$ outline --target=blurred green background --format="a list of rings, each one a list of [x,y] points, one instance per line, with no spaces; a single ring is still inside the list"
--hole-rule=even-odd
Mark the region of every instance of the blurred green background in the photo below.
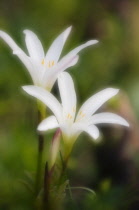
[[[105,109],[109,109],[125,117],[132,126],[129,130],[119,127],[101,126],[102,134],[102,140],[98,143],[94,143],[90,141],[89,137],[84,134],[80,136],[74,148],[72,156],[69,165],[69,177],[73,186],[86,186],[95,190],[97,194],[96,198],[89,194],[83,191],[73,191],[74,201],[68,201],[67,209],[121,210],[133,209],[139,209],[139,194],[138,190],[139,182],[139,134],[138,130],[139,108],[139,1],[137,0],[73,0],[27,0],[0,0],[0,29],[5,31],[26,51],[23,32],[24,29],[29,29],[35,32],[42,42],[46,51],[54,39],[58,35],[69,26],[74,26],[64,49],[63,55],[71,49],[90,39],[97,39],[101,42],[97,45],[86,49],[80,53],[80,58],[78,64],[69,70],[74,79],[80,106],[90,95],[106,87],[119,87],[123,92],[116,99],[111,101]],[[33,83],[32,82],[26,70],[16,56],[12,55],[11,49],[0,39],[0,129],[0,210],[25,210],[32,209],[31,196],[22,183],[21,179],[26,179],[26,171],[34,172],[36,167],[37,147],[37,135],[36,131],[37,121],[36,105],[35,100],[25,95],[21,89],[22,85]],[[46,141],[50,141],[52,134],[46,136]]]

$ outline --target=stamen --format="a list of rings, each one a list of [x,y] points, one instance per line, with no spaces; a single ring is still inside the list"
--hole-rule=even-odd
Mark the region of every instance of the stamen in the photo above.
[[[82,114],[82,119],[85,115],[86,114]]]
[[[72,115],[68,114],[67,117],[68,119],[72,119]]]
[[[44,60],[44,58],[41,63],[43,66],[45,62]]]
[[[79,115],[82,115],[82,111],[80,111]]]
[[[53,66],[54,66],[55,62],[53,61],[48,61],[47,66],[49,68]]]

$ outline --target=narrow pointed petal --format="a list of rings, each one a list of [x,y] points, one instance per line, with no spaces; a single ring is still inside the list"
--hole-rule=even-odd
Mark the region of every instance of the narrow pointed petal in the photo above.
[[[92,116],[89,123],[92,124],[90,123],[95,124],[105,124],[103,123],[116,124],[123,125],[129,127],[129,125],[127,121],[123,118],[120,116],[116,114],[110,113],[98,113],[100,114],[96,114]]]
[[[36,65],[34,65],[34,63],[31,59],[31,58],[26,55],[23,51],[19,50],[15,50],[14,52],[13,50],[13,54],[18,56],[19,58],[25,66],[27,69],[32,79],[34,84],[37,85],[38,85],[38,80],[40,73],[39,74],[37,67],[36,69]]]
[[[22,62],[28,70],[32,78],[34,83],[36,84],[37,78],[37,76],[34,69],[31,61],[30,60],[30,59],[24,52],[14,41],[8,34],[3,31],[0,31],[0,38],[2,38],[9,46],[13,51],[13,54],[17,55]]]
[[[74,86],[73,81],[71,77],[67,72],[64,72],[60,74],[58,78],[58,85],[61,99],[64,113],[65,117],[68,117],[69,120],[74,121],[75,114],[76,110],[76,95]]]
[[[46,131],[50,129],[53,129],[59,127],[59,125],[57,121],[55,116],[51,116],[47,118],[42,121],[39,125],[37,129],[39,131]]]
[[[43,58],[44,60],[44,51],[41,43],[37,36],[32,31],[28,30],[24,30],[24,34],[26,35],[25,39],[27,48],[30,56],[31,57],[34,59],[38,59],[36,60],[39,61],[41,64],[42,60]]]
[[[14,41],[6,32],[2,31],[0,31],[0,38],[2,38],[9,46],[13,51],[20,50],[21,50],[21,49]]]
[[[42,77],[42,83],[41,81],[42,86],[49,90],[51,90],[51,89],[55,82],[59,74],[63,71],[76,63],[77,63],[78,60],[78,56],[73,56],[75,57],[69,57],[66,59],[60,62],[55,66],[57,67],[54,67],[45,71],[44,75]]]
[[[86,119],[96,112],[104,103],[112,97],[116,95],[117,94],[119,90],[117,89],[112,88],[109,88],[105,89],[97,93],[88,99],[81,107],[79,111],[77,116],[77,120],[81,119],[80,118],[80,113],[82,113],[85,117],[83,118],[87,118]]]
[[[64,45],[66,41],[71,30],[71,27],[68,27],[67,29],[56,38],[50,47],[46,55],[46,61],[54,61],[56,64],[57,62],[58,61],[62,51]]]
[[[53,72],[53,74],[57,74],[56,75],[61,72],[72,66],[73,66],[78,62],[79,56],[76,54],[80,51],[86,47],[87,47],[94,44],[98,42],[97,40],[93,40],[89,41],[86,43],[78,47],[71,51],[59,61],[56,67],[57,68],[51,69]],[[45,72],[44,78],[43,80],[45,84],[47,79],[47,74],[49,73]]]
[[[84,130],[85,132],[89,134],[92,138],[96,140],[99,136],[99,130],[98,129],[95,125],[91,125],[89,126],[85,129]]]
[[[49,107],[56,117],[59,122],[63,121],[62,120],[62,109],[61,105],[58,101],[51,93],[44,89],[40,87],[34,86],[23,86],[22,88],[30,95],[35,97],[40,100],[47,106]]]
[[[91,40],[82,45],[76,48],[71,51],[58,62],[57,65],[55,65],[52,69],[51,67],[51,72],[45,71],[45,72],[42,78],[42,82],[44,87],[47,86],[48,83],[50,83],[49,88],[50,89],[51,89],[53,85],[57,78],[58,73],[59,73],[65,70],[70,67],[75,65],[78,61],[79,57],[77,54],[83,49],[84,49],[84,48],[97,43],[99,41],[95,40]],[[51,79],[48,78],[53,78]],[[49,87],[45,87],[47,88]]]
[[[72,57],[76,55],[83,49],[87,47],[98,43],[98,40],[91,40],[77,47],[71,51],[60,60],[62,60],[66,58],[67,57],[71,57],[72,55]]]

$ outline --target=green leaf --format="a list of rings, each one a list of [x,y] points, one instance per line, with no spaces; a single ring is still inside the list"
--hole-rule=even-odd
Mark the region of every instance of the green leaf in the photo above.
[[[19,179],[19,182],[23,184],[26,188],[27,189],[31,192],[34,193],[34,191],[32,185],[31,185],[26,181],[22,179]]]
[[[65,189],[69,189],[70,188],[72,190],[77,190],[81,189],[93,194],[95,197],[96,193],[91,189],[86,187],[82,187],[81,186],[77,187],[69,187]]]

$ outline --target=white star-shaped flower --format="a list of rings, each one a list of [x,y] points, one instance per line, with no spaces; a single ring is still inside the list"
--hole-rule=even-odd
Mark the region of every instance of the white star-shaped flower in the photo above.
[[[79,46],[71,51],[66,55],[62,58],[60,59],[61,52],[71,30],[71,26],[62,33],[56,38],[45,55],[44,50],[40,41],[38,38],[32,31],[28,30],[24,30],[26,46],[28,51],[28,55],[20,48],[8,34],[3,31],[0,31],[0,36],[10,47],[13,51],[13,54],[16,54],[18,57],[26,67],[30,74],[34,84],[38,86],[40,86],[50,91],[55,82],[57,78],[59,73],[76,64],[79,58],[78,53],[83,49],[98,42],[97,40],[91,40]]]
[[[96,125],[101,124],[107,123],[112,124],[117,124],[127,126],[129,126],[128,122],[124,119],[116,114],[107,112],[94,114],[105,102],[118,93],[119,89],[109,88],[105,89],[97,93],[89,98],[81,107],[76,116],[76,95],[74,86],[73,81],[71,77],[67,72],[64,72],[59,75],[58,80],[58,85],[62,104],[49,92],[41,87],[31,86],[23,86],[23,89],[29,94],[35,97],[43,102],[47,106],[50,108],[54,115],[51,116],[43,120],[38,127],[38,131],[46,131],[50,129],[59,128],[61,129],[65,145],[69,148],[69,154],[75,141],[81,132],[84,131],[90,135],[93,139],[97,139],[99,136],[99,131]]]

